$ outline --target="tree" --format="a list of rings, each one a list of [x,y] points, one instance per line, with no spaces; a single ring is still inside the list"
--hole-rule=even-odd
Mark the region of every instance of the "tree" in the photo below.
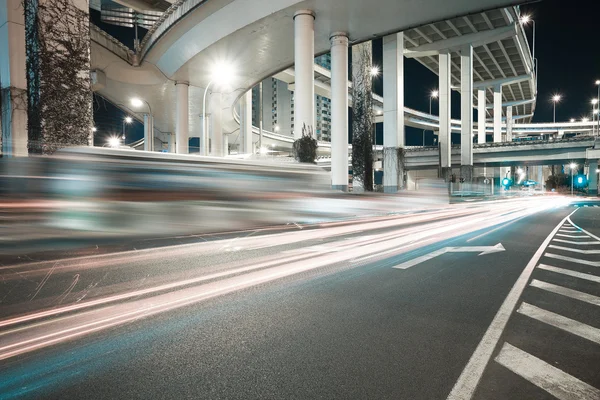
[[[294,141],[293,146],[293,154],[296,160],[303,163],[314,163],[317,155],[316,153],[318,146],[318,142],[313,136],[313,129],[309,125],[308,129],[305,124],[303,124],[302,133],[302,137]]]

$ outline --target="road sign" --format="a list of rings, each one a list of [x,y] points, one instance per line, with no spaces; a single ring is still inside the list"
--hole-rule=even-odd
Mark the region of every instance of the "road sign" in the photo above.
[[[423,256],[419,257],[413,259],[398,265],[392,268],[401,269],[407,269],[423,262],[429,260],[446,253],[451,252],[480,252],[479,256],[493,253],[498,252],[505,251],[505,249],[500,242],[494,246],[474,246],[452,247],[446,247],[432,252]]]

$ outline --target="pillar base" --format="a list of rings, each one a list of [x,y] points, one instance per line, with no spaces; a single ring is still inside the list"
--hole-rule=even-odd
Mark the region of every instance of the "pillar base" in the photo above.
[[[384,193],[397,193],[398,191],[398,187],[396,186],[384,186],[383,189],[384,189]]]
[[[464,182],[468,183],[472,183],[473,177],[474,167],[471,165],[462,165],[460,171],[460,175]]]
[[[452,168],[450,167],[442,167],[441,170],[441,174],[440,178],[444,179],[445,182],[450,182],[451,177],[452,173]]]
[[[348,192],[348,185],[332,185],[332,190],[339,190],[344,192]]]

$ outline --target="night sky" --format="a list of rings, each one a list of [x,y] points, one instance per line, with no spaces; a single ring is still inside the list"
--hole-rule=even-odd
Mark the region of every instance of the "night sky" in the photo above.
[[[600,38],[600,1],[593,0],[569,2],[554,0],[547,0],[522,6],[522,14],[530,14],[535,21],[536,27],[536,57],[538,61],[538,99],[534,118],[534,122],[550,121],[552,117],[552,105],[550,98],[555,92],[562,96],[561,102],[557,105],[556,116],[557,121],[567,121],[571,118],[580,119],[591,114],[591,99],[597,95],[596,79],[600,79],[600,54],[597,43],[592,37]],[[414,60],[405,58],[405,106],[419,110],[429,111],[429,92],[438,87],[438,77]],[[121,132],[124,115],[116,108],[96,97],[95,102],[95,118],[100,138],[110,132]],[[132,47],[133,41],[133,30],[99,23],[99,13],[92,10],[92,21],[123,42]],[[422,145],[422,130],[406,127],[406,145]],[[143,127],[138,122],[128,128],[128,142],[139,139],[143,136]],[[373,61],[381,67],[382,39],[373,41]],[[453,91],[452,100],[452,118],[460,118],[460,95]],[[382,78],[377,78],[374,82],[374,91],[382,95]],[[377,143],[382,144],[382,124],[377,124]],[[530,23],[525,29],[530,45],[532,42],[532,27]],[[433,144],[433,133],[426,132],[426,145]],[[433,114],[438,114],[437,102],[433,101]],[[453,135],[453,142],[459,143],[459,135]],[[474,112],[475,121],[478,115]]]

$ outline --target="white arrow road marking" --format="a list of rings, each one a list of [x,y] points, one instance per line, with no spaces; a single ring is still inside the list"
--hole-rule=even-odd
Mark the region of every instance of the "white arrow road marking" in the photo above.
[[[551,248],[568,251],[584,254],[600,254],[600,249],[590,250],[586,250],[571,248],[560,246],[554,245],[550,245],[547,247]]]
[[[419,257],[413,259],[398,265],[392,268],[399,269],[407,269],[411,267],[446,253],[449,252],[480,252],[479,256],[480,255],[489,254],[497,252],[505,251],[505,249],[500,242],[494,246],[474,246],[452,247],[446,247],[432,252],[423,256]]]
[[[591,400],[600,398],[600,390],[597,389],[567,373],[522,350],[505,342],[495,361],[560,400],[572,399]]]
[[[543,255],[550,258],[560,259],[561,260],[588,265],[598,267],[600,267],[600,261],[592,261],[574,258],[572,257],[564,256],[551,253],[547,253]]]

